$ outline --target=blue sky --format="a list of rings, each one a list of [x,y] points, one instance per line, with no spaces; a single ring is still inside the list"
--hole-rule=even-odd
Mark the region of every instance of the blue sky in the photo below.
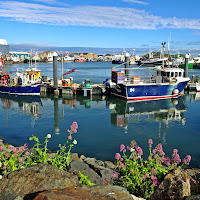
[[[114,48],[155,48],[160,47],[161,42],[165,41],[167,42],[171,34],[171,49],[200,49],[200,14],[199,10],[200,4],[200,0],[109,0],[43,0],[14,0],[12,1],[1,1],[0,14],[0,24],[1,28],[0,39],[6,39],[9,44],[33,44],[45,46],[74,47],[91,47]]]

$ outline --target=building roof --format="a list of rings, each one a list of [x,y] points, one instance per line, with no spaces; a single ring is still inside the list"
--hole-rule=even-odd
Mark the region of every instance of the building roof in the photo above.
[[[0,45],[7,45],[7,41],[4,39],[0,39]]]

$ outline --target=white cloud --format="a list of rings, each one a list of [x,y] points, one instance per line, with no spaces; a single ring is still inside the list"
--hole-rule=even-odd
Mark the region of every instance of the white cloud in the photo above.
[[[169,18],[163,18],[159,16],[155,16],[143,10],[139,10],[131,8],[108,7],[94,6],[87,6],[65,7],[57,7],[41,5],[41,4],[26,3],[14,1],[5,1],[1,3],[0,13],[0,17],[5,17],[11,20],[15,21],[19,21],[25,23],[32,23],[53,25],[70,26],[68,25],[77,26],[106,27],[114,28],[131,29],[140,29],[147,30],[167,28],[178,29],[200,29],[200,19],[179,19],[175,17]]]
[[[128,2],[135,3],[139,4],[148,5],[148,3],[143,1],[137,0],[123,0],[121,1]]]

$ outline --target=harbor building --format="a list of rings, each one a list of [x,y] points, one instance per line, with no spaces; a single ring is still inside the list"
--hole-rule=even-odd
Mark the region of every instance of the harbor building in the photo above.
[[[0,52],[3,56],[7,54],[9,51],[9,45],[8,45],[6,40],[4,39],[0,39]]]

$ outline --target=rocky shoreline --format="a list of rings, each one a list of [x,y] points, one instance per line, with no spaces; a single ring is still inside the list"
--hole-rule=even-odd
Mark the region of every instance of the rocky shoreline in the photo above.
[[[119,172],[116,165],[113,162],[97,160],[94,158],[88,158],[82,155],[79,157],[76,153],[72,155],[68,172],[57,168],[51,165],[43,163],[33,165],[29,167],[23,168],[5,175],[0,180],[0,200],[69,200],[73,199],[78,200],[122,200],[142,200],[142,198],[131,195],[124,187],[120,187]],[[188,169],[177,169],[166,176],[165,178],[154,193],[150,198],[151,200],[166,199],[182,199],[193,200],[200,199],[200,169]],[[80,176],[79,171],[91,181],[95,186],[81,185],[79,184]],[[109,184],[105,186],[105,180]],[[115,173],[115,178],[111,175]]]

